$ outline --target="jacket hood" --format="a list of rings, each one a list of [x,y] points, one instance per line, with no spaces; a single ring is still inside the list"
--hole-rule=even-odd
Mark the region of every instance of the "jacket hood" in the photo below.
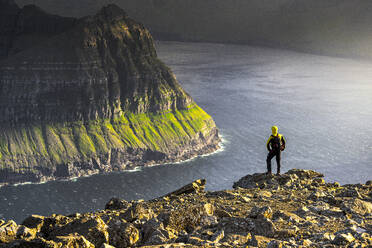
[[[276,126],[272,126],[271,130],[272,128],[272,134],[273,136],[277,136],[278,134],[278,127]]]

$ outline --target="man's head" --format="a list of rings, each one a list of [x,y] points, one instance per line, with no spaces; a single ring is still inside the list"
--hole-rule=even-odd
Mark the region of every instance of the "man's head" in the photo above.
[[[272,126],[271,130],[272,128],[272,135],[277,136],[278,132],[278,127],[276,126]]]

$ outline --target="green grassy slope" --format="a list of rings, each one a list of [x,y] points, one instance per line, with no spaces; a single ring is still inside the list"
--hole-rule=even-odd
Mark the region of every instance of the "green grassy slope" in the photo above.
[[[136,114],[130,113],[125,113],[119,118],[112,120],[96,120],[85,123],[81,122],[36,125],[13,129],[1,129],[0,134],[0,168],[20,173],[24,170],[33,171],[32,165],[47,166],[51,164],[63,164],[76,161],[86,161],[92,158],[109,153],[111,149],[142,149],[166,153],[188,144],[193,139],[201,133],[204,137],[208,137],[215,126],[211,117],[195,104],[191,104],[187,109],[169,112]],[[38,164],[41,160],[43,164]]]

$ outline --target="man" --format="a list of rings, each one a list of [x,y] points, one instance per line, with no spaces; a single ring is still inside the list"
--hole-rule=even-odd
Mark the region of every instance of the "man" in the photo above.
[[[266,146],[269,152],[266,162],[267,162],[267,170],[268,170],[267,174],[271,175],[272,174],[271,167],[271,159],[276,156],[277,168],[277,175],[281,174],[280,173],[280,167],[281,153],[285,148],[285,144],[286,142],[284,136],[278,133],[278,126],[274,126],[270,129],[272,129],[272,134],[269,138],[267,142]]]

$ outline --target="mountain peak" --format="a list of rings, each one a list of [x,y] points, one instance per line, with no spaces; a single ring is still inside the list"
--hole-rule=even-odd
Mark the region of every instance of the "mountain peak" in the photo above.
[[[127,17],[127,15],[125,11],[118,6],[114,4],[110,4],[108,5],[103,7],[96,15],[96,17],[103,17],[104,19],[111,20],[120,18]]]

